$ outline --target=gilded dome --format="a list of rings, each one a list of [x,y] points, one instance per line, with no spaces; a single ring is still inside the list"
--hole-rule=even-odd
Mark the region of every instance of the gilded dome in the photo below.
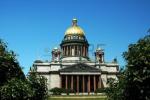
[[[84,35],[84,32],[82,28],[77,25],[77,19],[73,19],[72,22],[72,26],[67,29],[65,33],[65,35],[76,35],[74,34],[79,35]]]

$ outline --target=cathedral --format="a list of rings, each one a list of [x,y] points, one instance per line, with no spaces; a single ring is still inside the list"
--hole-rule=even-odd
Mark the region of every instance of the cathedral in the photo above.
[[[78,19],[73,19],[72,21],[72,25],[66,30],[63,38],[60,44],[60,47],[56,48],[53,49],[51,53],[52,53],[52,57],[51,61],[47,61],[37,60],[34,61],[33,66],[36,69],[37,73],[47,78],[47,82],[48,88],[49,90],[56,87],[61,88],[69,89],[73,90],[77,93],[93,93],[96,89],[101,88],[108,87],[107,81],[110,77],[111,78],[117,79],[117,77],[119,66],[116,59],[115,59],[111,62],[106,62],[104,58],[104,50],[100,48],[97,48],[94,53],[95,55],[95,60],[91,60],[89,56],[89,43],[86,37],[83,29],[78,25],[77,20]]]

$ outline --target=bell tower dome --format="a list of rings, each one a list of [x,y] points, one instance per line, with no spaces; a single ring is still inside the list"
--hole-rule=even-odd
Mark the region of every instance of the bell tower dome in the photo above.
[[[62,58],[69,57],[81,57],[88,58],[88,49],[89,45],[87,40],[85,36],[85,34],[82,28],[78,26],[77,21],[78,23],[77,19],[73,19],[72,22],[72,26],[71,26],[65,31],[65,35],[60,45],[62,53]]]

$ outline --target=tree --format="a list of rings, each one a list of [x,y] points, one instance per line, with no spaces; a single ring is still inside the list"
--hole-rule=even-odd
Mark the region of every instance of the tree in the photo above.
[[[127,51],[123,53],[123,57],[124,57],[127,63],[126,62],[126,66],[124,70],[120,72],[120,73],[118,76],[118,81],[110,79],[108,82],[108,83],[110,86],[110,87],[106,89],[106,93],[108,97],[108,99],[113,100],[150,100],[150,83],[149,85],[150,79],[150,35],[148,35],[143,38],[138,40],[137,43],[133,44],[130,44]]]
[[[48,95],[47,82],[46,78],[42,76],[38,75],[36,71],[33,71],[29,73],[28,80],[32,89],[34,92],[33,99],[36,100],[43,100],[47,99]]]
[[[0,96],[1,100],[10,100],[14,98],[16,99],[18,99],[14,97],[20,97],[18,96],[22,94],[23,91],[25,95],[29,92],[26,87],[23,87],[20,85],[27,86],[29,85],[24,82],[25,80],[26,82],[25,76],[16,58],[16,54],[12,51],[7,49],[7,44],[0,39]],[[24,98],[23,96],[22,98]],[[11,92],[12,91],[14,92]],[[26,96],[25,97],[26,99]]]
[[[21,80],[16,78],[12,78],[14,79],[8,80],[8,83],[2,86],[0,90],[1,94],[1,100],[34,100],[32,99],[33,97],[33,93],[34,93],[31,89],[30,84],[26,81]]]
[[[9,51],[7,47],[7,44],[5,43],[0,39],[0,96],[1,100],[36,100],[45,100],[47,97],[47,88],[46,79],[44,77],[40,76],[35,72],[31,73],[27,79],[26,78],[19,64],[19,63],[16,58],[16,54],[12,51]]]
[[[124,93],[124,99],[127,100],[146,100],[150,99],[150,83],[149,85],[150,79],[150,35],[148,35],[146,36],[138,41],[138,42],[134,44],[130,44],[128,48],[128,51],[123,53],[123,57],[124,57],[127,63],[126,68],[126,76],[125,81],[126,79],[126,84],[125,89],[123,95]]]
[[[125,73],[124,75],[125,71],[124,70],[120,70],[118,77],[118,80],[111,78],[108,79],[107,84],[110,86],[106,88],[105,87],[105,92],[108,98],[108,100],[124,100],[123,97],[123,93],[124,87],[126,83],[125,77]]]
[[[5,43],[0,39],[0,86],[5,85],[3,84],[9,80],[11,80],[11,78],[16,78],[23,79],[24,81],[25,77],[25,76],[20,66],[19,65],[18,61],[17,61],[15,53],[13,51],[9,51],[7,47],[7,44]]]

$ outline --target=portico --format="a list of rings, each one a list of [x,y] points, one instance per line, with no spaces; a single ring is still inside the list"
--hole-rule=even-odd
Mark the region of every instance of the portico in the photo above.
[[[91,93],[89,92],[93,92],[98,88],[102,88],[101,77],[100,75],[61,75],[61,88],[69,89],[73,90],[78,93],[79,93],[83,92],[82,93],[86,92]]]
[[[62,88],[74,90],[77,93],[89,93],[94,92],[97,88],[101,88],[103,87],[102,83],[100,70],[96,68],[94,68],[85,64],[79,63],[81,64],[76,64],[72,66],[65,68],[61,70],[60,71],[61,86],[60,87]]]

